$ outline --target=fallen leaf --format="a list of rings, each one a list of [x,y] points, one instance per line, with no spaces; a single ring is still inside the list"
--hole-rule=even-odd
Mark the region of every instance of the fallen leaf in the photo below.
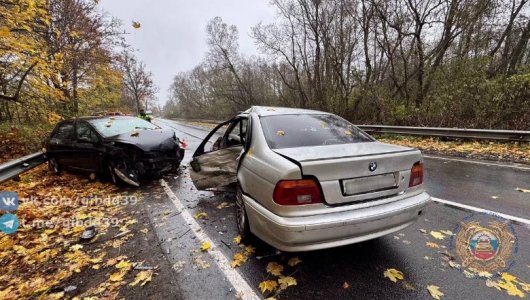
[[[128,260],[123,260],[121,261],[117,264],[115,266],[116,268],[121,269],[131,269],[132,267],[132,263]]]
[[[178,261],[173,265],[173,269],[178,273],[182,271],[185,265],[185,261]]]
[[[229,203],[227,202],[224,202],[220,203],[217,207],[217,209],[221,209],[225,208],[229,206]]]
[[[410,245],[411,243],[411,241],[405,240],[402,241],[402,242],[407,245]]]
[[[137,21],[133,21],[132,24],[133,28],[137,29],[141,28],[141,23]]]
[[[449,230],[440,230],[440,232],[448,236],[451,236],[455,234],[451,231]]]
[[[500,197],[496,196],[491,196],[492,199],[498,199]]]
[[[210,242],[204,242],[201,246],[201,251],[209,251],[207,250],[211,249],[212,245]]]
[[[419,229],[420,232],[424,234],[427,234],[427,231],[424,229]]]
[[[139,284],[140,282],[140,286],[144,286],[144,285],[152,280],[153,272],[152,270],[148,270],[146,271],[142,271],[137,274],[134,280],[134,281],[129,284],[131,286],[135,286]]]
[[[428,285],[427,288],[430,294],[434,299],[439,300],[444,296],[444,295],[445,294],[440,291],[438,286],[432,285]]]
[[[139,136],[139,132],[137,131],[132,131],[130,135],[132,137],[138,137]]]
[[[517,191],[525,193],[530,193],[530,189],[525,189],[517,187],[516,190]]]
[[[285,276],[287,277],[282,277],[278,279],[278,282],[282,288],[283,289],[284,289],[290,286],[294,286],[298,284],[297,283],[296,279],[290,276]]]
[[[201,212],[194,215],[195,220],[196,219],[203,219],[208,217],[208,214],[205,212]]]
[[[351,286],[346,282],[344,282],[342,286],[344,290],[345,289],[347,289]]]
[[[267,280],[265,281],[264,281],[259,284],[259,288],[260,288],[262,293],[264,293],[267,291],[273,292],[276,288],[277,288],[278,284],[275,280]]]
[[[241,242],[242,237],[239,235],[237,236],[232,240],[237,244],[240,244]]]
[[[276,134],[279,136],[284,136],[285,135],[285,131],[279,130],[279,132],[278,130]]]
[[[276,276],[280,276],[282,271],[283,271],[284,267],[276,262],[269,262],[266,268],[267,272],[271,274]]]
[[[242,264],[248,260],[248,258],[245,254],[241,253],[236,253],[233,258],[232,262],[231,263],[231,267],[234,268],[241,266]]]
[[[288,265],[292,267],[293,267],[301,263],[303,261],[301,260],[297,257],[293,257],[288,260]]]
[[[517,296],[521,298],[525,298],[525,293],[518,288],[516,284],[517,277],[508,273],[505,272],[501,274],[501,277],[503,279],[497,282],[499,288],[506,290],[507,294],[513,296]]]
[[[432,242],[426,242],[426,246],[427,246],[431,248],[436,249],[440,248],[440,245],[436,243]]]
[[[402,272],[396,269],[392,268],[388,269],[383,273],[383,274],[385,278],[389,278],[392,282],[397,282],[397,280],[403,280],[404,278],[404,276]]]
[[[124,276],[127,274],[128,270],[124,269],[122,270],[121,270],[112,274],[109,278],[111,282],[112,281],[115,282],[122,281]]]
[[[255,253],[256,248],[254,246],[250,245],[249,245],[245,247],[245,251],[247,254],[251,254]]]
[[[445,237],[445,236],[442,232],[436,231],[432,231],[431,230],[430,235],[439,240],[443,240]]]
[[[143,232],[141,233],[147,234],[149,230],[146,228],[143,229],[139,231]]]
[[[454,269],[460,269],[461,265],[457,263],[456,262],[451,260],[450,262],[449,260],[449,265]]]
[[[83,246],[79,244],[76,244],[74,245],[69,248],[71,251],[75,251],[79,250],[83,248]]]

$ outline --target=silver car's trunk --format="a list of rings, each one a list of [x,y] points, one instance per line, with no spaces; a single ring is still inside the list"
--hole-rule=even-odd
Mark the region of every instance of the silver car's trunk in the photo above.
[[[414,149],[376,142],[367,142],[336,145],[297,148],[275,149],[277,153],[296,161],[301,165],[303,176],[312,175],[320,181],[326,202],[333,205],[361,202],[388,197],[404,193],[409,186],[410,172],[413,164],[422,160],[420,151]]]

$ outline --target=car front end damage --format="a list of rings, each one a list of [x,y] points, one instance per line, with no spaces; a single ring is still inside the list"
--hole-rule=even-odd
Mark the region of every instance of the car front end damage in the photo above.
[[[151,147],[148,149],[139,146],[121,142],[112,142],[112,147],[109,156],[108,163],[110,168],[110,172],[114,172],[115,175],[125,183],[135,186],[139,186],[141,177],[142,178],[162,175],[178,168],[184,156],[184,151],[183,144],[177,137],[161,142],[157,147]]]

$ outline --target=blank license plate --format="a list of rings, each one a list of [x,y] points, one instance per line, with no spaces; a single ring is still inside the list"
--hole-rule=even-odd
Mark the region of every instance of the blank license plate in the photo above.
[[[394,173],[380,175],[356,178],[353,179],[343,180],[343,184],[344,194],[349,195],[361,194],[366,193],[379,191],[393,188],[397,187]]]

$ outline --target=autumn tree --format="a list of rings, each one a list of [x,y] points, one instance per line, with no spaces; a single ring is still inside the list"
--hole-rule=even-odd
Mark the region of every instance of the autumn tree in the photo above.
[[[157,91],[157,87],[154,85],[151,72],[147,70],[145,65],[143,62],[139,61],[129,52],[123,52],[120,58],[120,64],[124,79],[124,96],[129,98],[134,101],[134,104],[137,112],[139,112],[141,108],[148,109],[148,103],[153,100]]]

